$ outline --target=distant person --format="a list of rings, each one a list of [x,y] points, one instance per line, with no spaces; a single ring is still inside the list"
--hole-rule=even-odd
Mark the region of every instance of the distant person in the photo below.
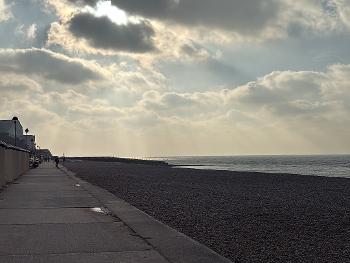
[[[59,158],[57,157],[55,158],[56,168],[60,168],[58,166],[59,162]]]

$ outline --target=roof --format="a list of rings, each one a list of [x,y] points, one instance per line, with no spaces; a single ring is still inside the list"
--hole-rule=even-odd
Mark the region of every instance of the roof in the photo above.
[[[13,125],[14,121],[15,120],[0,120],[0,125],[4,126],[7,125],[5,126],[9,125]],[[18,123],[16,124],[22,126],[19,120],[15,121]]]

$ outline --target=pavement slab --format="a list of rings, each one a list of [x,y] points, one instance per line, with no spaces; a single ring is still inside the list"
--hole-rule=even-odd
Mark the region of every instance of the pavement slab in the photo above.
[[[71,177],[61,170],[56,168],[52,163],[44,163],[38,168],[30,171],[0,193],[0,262],[51,263],[62,262],[88,262],[105,263],[109,262],[128,263],[134,262],[147,263],[153,262],[158,263],[167,263],[168,261],[150,246],[148,242],[139,236],[118,218],[111,215],[93,195],[84,189]]]
[[[52,254],[75,253],[107,252],[111,251],[115,252],[128,251],[142,251],[152,249],[149,245],[140,238],[136,236],[120,221],[115,223],[97,223],[75,224],[46,224],[24,225],[0,225],[0,255],[16,255],[39,254]]]
[[[53,163],[44,163],[39,168],[31,170],[0,193],[0,263],[129,263],[226,263],[231,262],[206,247],[149,216],[105,190],[77,178],[63,167],[57,169]]]
[[[100,253],[80,253],[62,254],[40,255],[24,255],[0,256],[0,263],[49,263],[47,262],[54,263],[168,263],[157,251],[147,251],[108,252]]]
[[[78,196],[67,196],[53,197],[48,195],[41,198],[38,198],[31,196],[24,197],[27,199],[15,198],[17,199],[8,199],[0,200],[0,209],[21,208],[31,208],[35,209],[40,208],[72,208],[76,207],[80,208],[89,207],[97,207],[101,204],[92,197],[90,196],[86,197]]]
[[[110,216],[106,214],[100,212],[96,212],[96,209],[90,208],[55,208],[53,209],[0,209],[0,225],[18,225],[41,224],[61,224],[68,223],[66,224],[90,223],[99,222],[97,223],[108,222],[114,222],[121,221],[116,218]]]

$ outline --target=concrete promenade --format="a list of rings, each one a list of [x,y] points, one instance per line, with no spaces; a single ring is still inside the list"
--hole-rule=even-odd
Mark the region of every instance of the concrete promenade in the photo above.
[[[109,262],[122,263],[188,263],[231,262],[206,247],[196,242],[184,235],[166,226],[102,189],[80,180],[64,168],[56,169],[53,163],[43,164],[38,168],[30,171],[0,193],[0,263],[10,262],[15,263],[84,263],[105,263]]]

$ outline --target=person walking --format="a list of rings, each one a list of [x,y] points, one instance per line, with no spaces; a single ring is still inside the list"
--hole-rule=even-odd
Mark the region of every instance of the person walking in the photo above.
[[[57,157],[55,158],[56,168],[60,168],[58,166],[59,162],[59,158]]]

